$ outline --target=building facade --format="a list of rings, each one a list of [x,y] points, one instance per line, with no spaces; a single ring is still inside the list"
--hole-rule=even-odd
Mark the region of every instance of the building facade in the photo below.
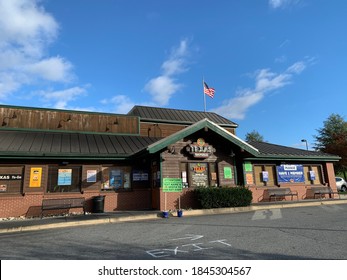
[[[66,198],[81,197],[85,198],[87,212],[92,210],[93,196],[105,196],[105,211],[155,209],[162,210],[197,207],[197,202],[194,197],[194,188],[212,186],[246,186],[252,190],[254,202],[268,201],[267,189],[285,187],[298,192],[298,199],[312,199],[311,190],[314,186],[328,185],[336,191],[333,163],[340,157],[319,152],[309,151],[261,142],[247,143],[236,136],[236,124],[214,113],[136,106],[126,115],[7,106],[0,106],[0,115],[2,122],[0,129],[0,217],[24,216],[28,217],[40,215],[42,200],[49,198]],[[178,179],[184,188],[178,192],[163,192],[163,182]]]

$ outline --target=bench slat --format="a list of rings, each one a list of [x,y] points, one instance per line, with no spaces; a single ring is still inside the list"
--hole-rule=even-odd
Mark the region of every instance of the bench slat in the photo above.
[[[313,191],[313,196],[315,199],[318,194],[322,199],[322,195],[328,194],[333,196],[331,197],[334,198],[334,194],[339,194],[338,192],[334,192],[331,188],[332,187],[326,186],[320,186],[316,187],[311,187],[311,189],[309,190]]]
[[[271,200],[271,198],[275,198],[280,197],[291,196],[293,201],[293,196],[296,196],[298,200],[298,195],[297,191],[291,191],[291,189],[289,188],[274,188],[272,189],[267,189],[268,194],[269,198],[270,202]]]
[[[41,213],[41,219],[43,216],[43,212],[46,210],[62,209],[79,208],[83,208],[84,215],[85,213],[85,198],[56,198],[54,199],[44,199],[42,200]]]

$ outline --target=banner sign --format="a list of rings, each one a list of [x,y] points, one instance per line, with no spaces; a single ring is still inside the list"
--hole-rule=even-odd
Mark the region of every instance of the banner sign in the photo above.
[[[180,178],[163,178],[163,192],[182,192],[183,185],[182,183],[182,179]]]
[[[303,165],[281,165],[277,167],[278,183],[300,183],[305,182]]]

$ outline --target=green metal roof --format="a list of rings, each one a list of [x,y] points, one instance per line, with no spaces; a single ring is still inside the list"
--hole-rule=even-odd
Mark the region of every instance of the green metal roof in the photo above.
[[[219,125],[223,127],[234,128],[239,126],[235,123],[213,112],[207,112],[175,109],[162,108],[143,106],[134,106],[128,114],[132,116],[137,116],[141,118],[141,121],[150,122],[169,123],[189,125],[193,124],[206,118]]]
[[[284,146],[265,142],[251,141],[248,143],[259,150],[259,154],[256,159],[261,160],[259,159],[266,160],[277,160],[281,159],[292,160],[301,160],[306,161],[304,160],[323,161],[337,161],[342,159],[338,156],[326,153],[319,151],[313,151]]]
[[[90,159],[120,159],[127,158],[146,148],[149,145],[161,138],[139,136],[135,135],[127,135],[79,133],[36,131],[28,131],[0,130],[0,158],[71,158],[75,159],[79,158]]]

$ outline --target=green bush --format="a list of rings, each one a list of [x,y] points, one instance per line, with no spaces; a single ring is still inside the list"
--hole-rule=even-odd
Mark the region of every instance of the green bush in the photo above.
[[[196,194],[198,201],[200,204],[201,208],[205,209],[214,208],[233,207],[250,206],[252,199],[252,192],[248,189],[244,187],[209,187],[207,188],[198,188],[194,190]]]

